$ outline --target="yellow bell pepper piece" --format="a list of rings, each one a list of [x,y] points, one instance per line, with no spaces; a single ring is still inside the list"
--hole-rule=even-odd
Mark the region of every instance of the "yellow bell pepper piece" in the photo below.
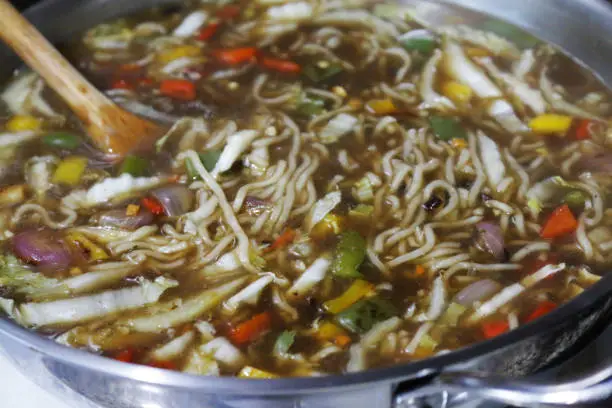
[[[160,63],[165,64],[180,58],[187,57],[196,57],[201,55],[201,50],[199,47],[191,45],[185,45],[169,49],[163,50],[156,56],[156,60]]]
[[[87,166],[87,159],[84,157],[76,156],[72,156],[66,158],[60,162],[53,175],[52,182],[58,184],[64,184],[72,186],[77,185],[80,181],[83,174]]]
[[[328,322],[321,323],[316,332],[316,337],[324,341],[333,341],[337,346],[344,347],[350,343],[351,339],[344,330],[332,323]]]
[[[541,135],[554,134],[558,134],[564,136],[570,128],[572,124],[573,118],[565,115],[551,114],[545,114],[536,117],[530,121],[529,126],[533,132]]]
[[[451,140],[451,144],[455,149],[459,150],[464,149],[468,147],[468,144],[466,140],[461,138],[454,138]]]
[[[455,81],[447,81],[443,83],[441,88],[442,94],[458,105],[465,105],[472,99],[473,95],[473,91],[470,87]]]
[[[67,234],[67,238],[69,242],[77,248],[85,249],[89,255],[90,261],[97,261],[107,259],[109,256],[104,250],[97,245],[82,234],[78,232],[72,231]]]
[[[310,237],[316,240],[323,240],[333,235],[337,235],[341,233],[343,229],[344,221],[344,217],[338,215],[332,214],[328,214],[323,220],[316,224],[313,228],[310,233]]]
[[[334,314],[337,314],[348,308],[356,302],[372,293],[375,286],[365,280],[357,279],[342,295],[334,299],[324,302],[323,306],[327,312]]]
[[[140,206],[138,205],[133,204],[129,204],[126,209],[126,215],[129,216],[134,216],[138,214],[140,210]]]
[[[387,98],[388,99],[381,99],[371,100],[366,103],[366,110],[377,115],[384,115],[394,113],[398,110],[392,100]]]
[[[262,379],[269,379],[278,378],[278,376],[272,373],[249,366],[245,366],[239,373],[238,376],[239,378]]]
[[[30,131],[39,130],[42,126],[42,121],[35,117],[27,115],[16,115],[11,118],[6,124],[6,129],[11,132]]]

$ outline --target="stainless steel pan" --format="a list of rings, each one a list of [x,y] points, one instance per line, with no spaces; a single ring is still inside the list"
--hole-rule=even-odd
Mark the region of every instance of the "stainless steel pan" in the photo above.
[[[576,299],[543,318],[500,337],[461,350],[414,363],[349,375],[314,378],[251,381],[232,378],[198,377],[146,367],[125,364],[61,346],[19,327],[8,320],[0,319],[0,346],[23,372],[39,385],[64,396],[67,402],[79,407],[88,405],[88,400],[109,408],[201,408],[340,407],[362,408],[400,406],[422,406],[424,398],[436,395],[450,405],[460,403],[468,397],[480,397],[527,407],[593,405],[612,407],[612,361],[602,361],[600,366],[570,382],[555,385],[527,383],[519,379],[536,371],[562,355],[596,327],[606,321],[612,308],[612,274]],[[403,0],[425,19],[463,21],[478,24],[484,16],[455,6],[460,5],[501,18],[526,29],[537,36],[558,45],[594,70],[608,85],[612,85],[612,8],[602,0],[456,0],[445,3],[423,0]],[[28,11],[27,15],[52,41],[67,41],[84,29],[106,19],[117,17],[155,4],[172,3],[164,0],[46,0]],[[0,47],[0,78],[7,78],[20,61],[7,50]]]

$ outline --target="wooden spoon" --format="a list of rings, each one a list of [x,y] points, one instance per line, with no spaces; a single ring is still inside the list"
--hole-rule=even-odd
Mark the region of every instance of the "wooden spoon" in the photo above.
[[[35,27],[31,24],[6,0],[0,0],[0,36],[32,69],[36,71],[57,94],[68,104],[75,115],[81,119],[90,137],[99,148],[114,158],[120,158],[137,149],[151,147],[153,143],[163,132],[157,125],[124,110],[110,100],[83,77],[42,35]]]

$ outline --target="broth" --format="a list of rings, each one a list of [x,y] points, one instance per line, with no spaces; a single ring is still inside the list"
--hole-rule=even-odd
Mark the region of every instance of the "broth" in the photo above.
[[[497,336],[541,317],[596,283],[610,264],[612,247],[610,119],[610,94],[592,74],[548,45],[525,41],[525,35],[505,28],[504,35],[462,27],[421,27],[400,7],[305,2],[285,3],[251,1],[154,10],[94,27],[64,50],[74,64],[115,101],[132,111],[173,127],[149,151],[137,152],[116,163],[90,145],[78,122],[33,73],[21,72],[4,88],[0,140],[2,266],[0,270],[0,306],[9,317],[64,344],[129,362],[198,374],[265,378],[345,373],[421,359]]]

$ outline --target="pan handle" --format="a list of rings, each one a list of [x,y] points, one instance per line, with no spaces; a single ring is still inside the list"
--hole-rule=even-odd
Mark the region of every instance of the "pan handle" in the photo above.
[[[559,407],[608,407],[612,405],[612,361],[605,361],[603,366],[577,379],[560,382],[537,382],[533,380],[512,379],[504,376],[462,371],[444,371],[439,374],[432,383],[422,388],[395,396],[395,406],[399,408],[406,407],[421,407],[414,401],[437,394],[443,394],[447,396],[454,396],[458,399],[474,398],[526,408]]]

